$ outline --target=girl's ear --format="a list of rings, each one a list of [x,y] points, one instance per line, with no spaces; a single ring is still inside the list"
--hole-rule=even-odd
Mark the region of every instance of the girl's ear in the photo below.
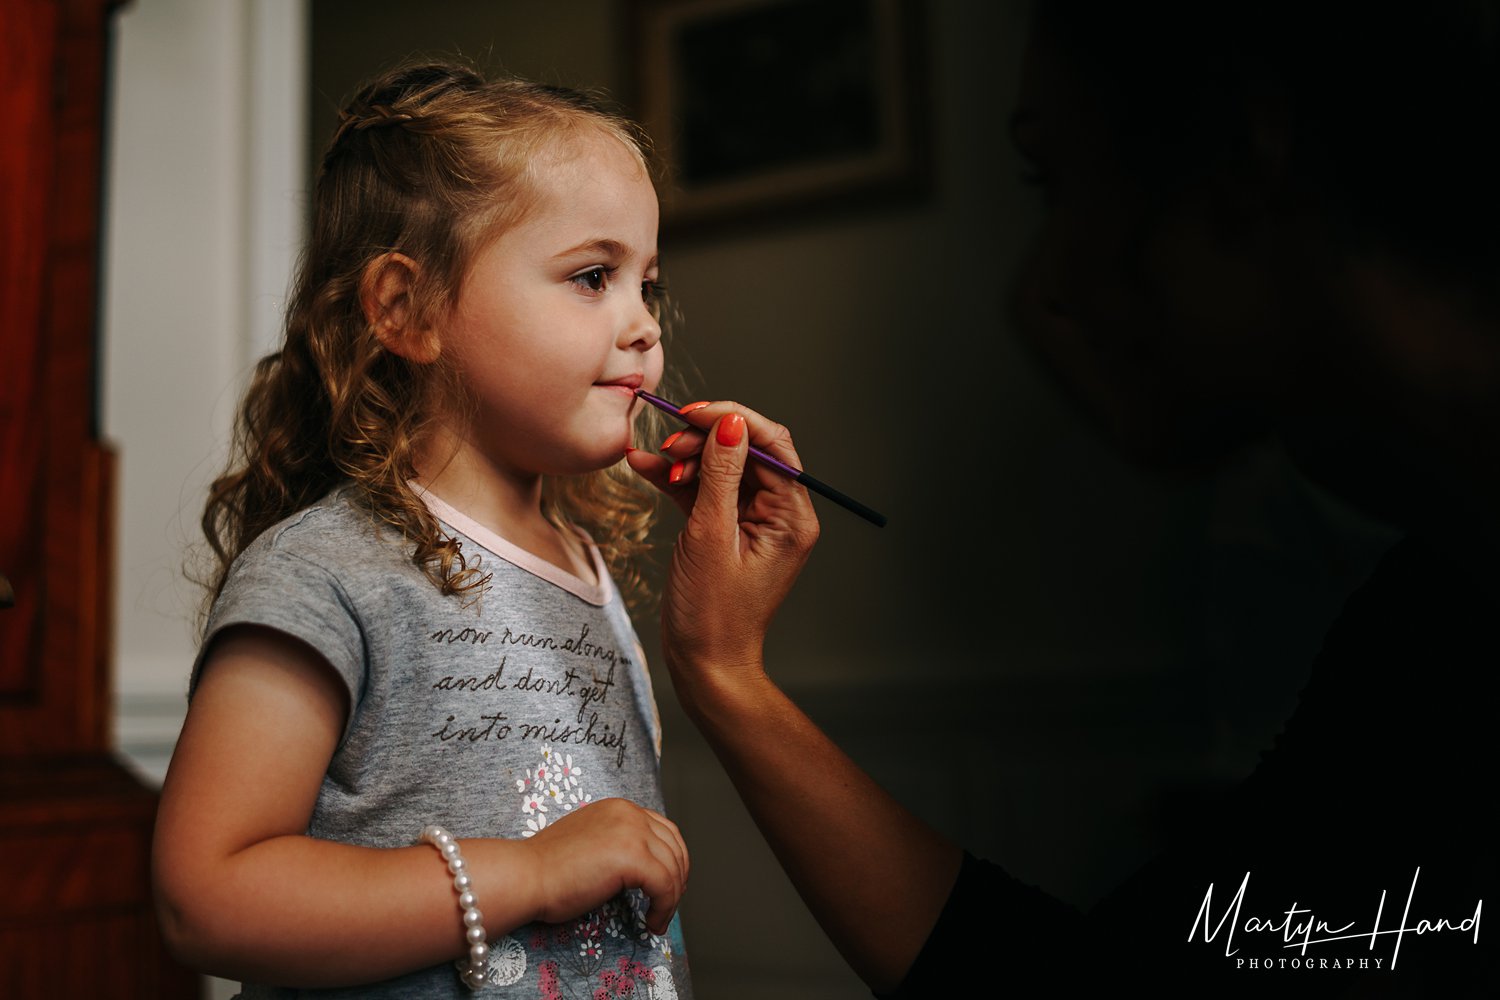
[[[417,262],[402,254],[392,252],[381,255],[367,266],[361,280],[359,292],[362,311],[380,343],[392,353],[418,364],[430,364],[438,359],[441,348],[436,329],[429,327],[420,327],[415,324],[414,290],[421,271]]]

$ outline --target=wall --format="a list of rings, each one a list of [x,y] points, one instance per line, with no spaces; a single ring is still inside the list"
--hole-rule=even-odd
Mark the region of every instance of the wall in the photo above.
[[[102,354],[103,436],[120,453],[117,572],[115,587],[116,740],[124,758],[150,780],[161,780],[184,715],[187,674],[196,649],[196,611],[203,592],[184,576],[184,559],[201,536],[196,526],[209,481],[221,470],[236,397],[253,360],[270,348],[278,334],[284,292],[302,231],[306,11],[302,0],[135,0],[115,16],[107,162]],[[231,996],[232,984],[206,982],[212,996]]]
[[[118,729],[123,748],[145,772],[159,778],[181,721],[201,591],[183,576],[188,547],[202,537],[196,527],[208,483],[221,469],[237,394],[251,363],[274,343],[291,263],[301,240],[305,10],[301,0],[198,3],[191,0],[138,0],[116,15],[111,85],[102,330],[104,435],[121,453],[116,634]]]

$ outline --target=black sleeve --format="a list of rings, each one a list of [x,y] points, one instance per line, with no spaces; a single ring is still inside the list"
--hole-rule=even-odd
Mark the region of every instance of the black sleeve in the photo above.
[[[995,977],[993,995],[1014,991],[1016,996],[1044,980],[1054,990],[1065,971],[1056,961],[1075,945],[1084,923],[1080,912],[1034,886],[1022,883],[999,867],[965,852],[958,878],[928,938],[900,986],[884,1000],[914,1000],[918,998],[956,998],[974,995],[975,980]]]
[[[944,909],[894,999],[1107,995],[1134,981],[1157,997],[1324,997],[1378,990],[1383,997],[1492,997],[1498,977],[1493,948],[1468,931],[1408,932],[1396,960],[1395,922],[1477,921],[1481,901],[1497,893],[1494,724],[1500,657],[1500,587],[1469,558],[1410,539],[1393,549],[1331,628],[1295,714],[1253,775],[1230,795],[1176,820],[1163,852],[1093,906],[1086,916],[991,864],[967,856]],[[1289,949],[1278,923],[1289,909],[1356,933],[1381,927],[1380,940],[1324,941],[1309,950]],[[1231,905],[1243,886],[1243,912]]]

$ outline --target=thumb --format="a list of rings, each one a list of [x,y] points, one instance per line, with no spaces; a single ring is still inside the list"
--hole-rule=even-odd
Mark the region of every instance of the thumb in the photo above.
[[[736,526],[739,519],[738,498],[748,450],[745,419],[739,413],[730,413],[720,419],[713,428],[702,452],[697,495],[690,521],[718,526]]]

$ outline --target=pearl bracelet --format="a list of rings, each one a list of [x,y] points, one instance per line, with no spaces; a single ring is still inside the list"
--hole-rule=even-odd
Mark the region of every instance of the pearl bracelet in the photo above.
[[[441,826],[430,824],[421,831],[420,839],[436,847],[442,855],[453,878],[453,885],[458,894],[458,904],[463,913],[463,921],[469,949],[469,958],[455,961],[461,980],[473,991],[485,987],[488,968],[489,947],[471,877],[456,840]]]

